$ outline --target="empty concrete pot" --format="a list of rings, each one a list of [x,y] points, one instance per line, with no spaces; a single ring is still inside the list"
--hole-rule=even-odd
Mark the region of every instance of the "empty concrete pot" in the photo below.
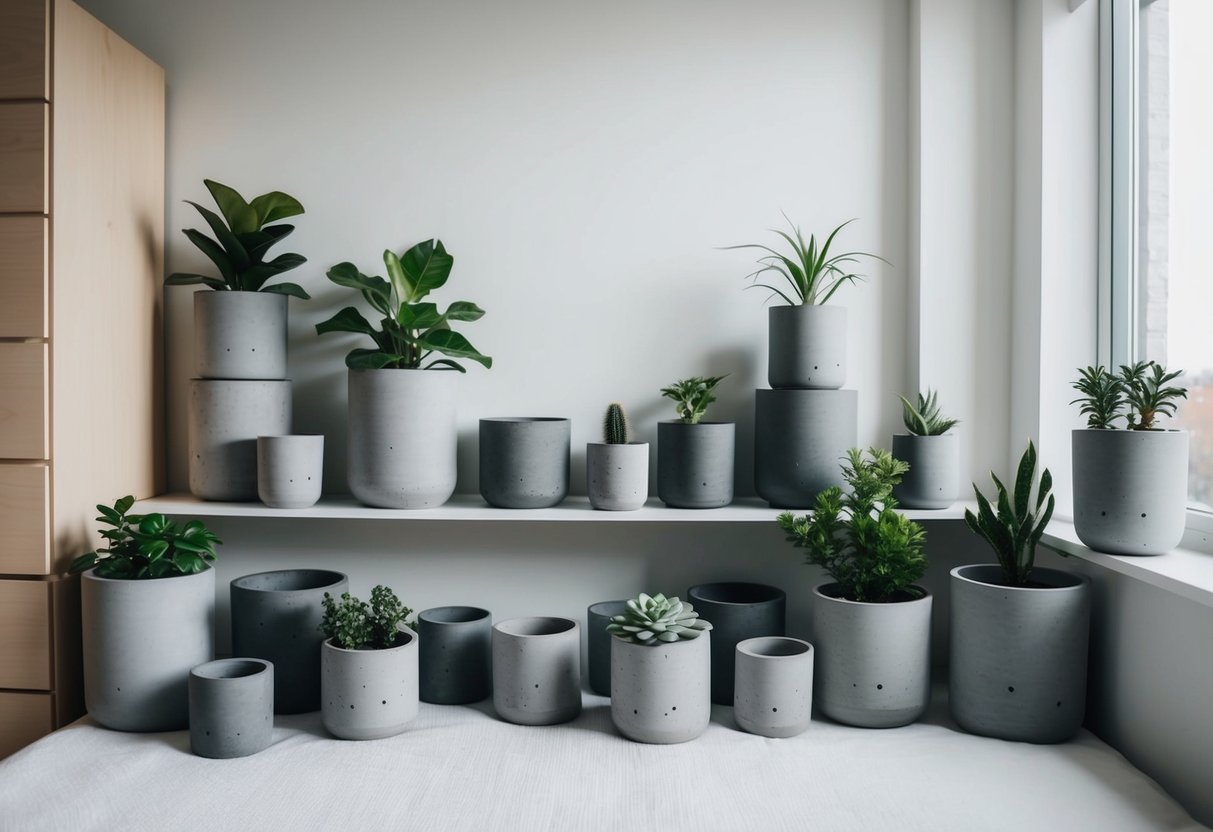
[[[840,389],[846,380],[846,310],[843,306],[801,305],[771,306],[768,312],[768,383],[775,389]]]
[[[581,710],[580,669],[580,636],[578,623],[572,619],[552,617],[529,617],[509,620],[494,625],[492,636],[493,698],[496,713],[505,721],[526,725],[546,725],[567,722],[577,717]]]
[[[775,508],[806,509],[813,507],[818,493],[828,487],[843,484],[840,466],[848,449],[857,446],[857,392],[853,390],[759,390],[756,394],[755,457],[755,485],[757,494]]]
[[[401,733],[417,715],[419,708],[418,677],[418,638],[410,629],[402,627],[396,646],[385,649],[349,650],[336,646],[329,640],[323,642],[321,648],[321,709],[323,726],[336,738],[351,740],[364,740],[384,738]]]
[[[599,510],[620,511],[638,510],[644,506],[648,498],[649,478],[649,443],[632,442],[627,444],[587,443],[587,494],[592,507]]]
[[[669,744],[687,742],[701,735],[710,721],[711,633],[709,629],[693,639],[651,644],[637,644],[612,636],[610,640],[611,662],[611,716],[616,728],[627,738],[644,743]]]
[[[663,421],[658,423],[658,497],[671,508],[706,509],[724,507],[732,502],[734,493],[735,424],[711,421],[688,425],[679,421]]]
[[[425,702],[448,705],[468,704],[485,700],[491,694],[491,640],[492,616],[488,610],[465,606],[449,606],[427,609],[417,615],[417,627],[420,643],[420,699]]]
[[[259,659],[231,658],[209,662],[193,668],[189,675],[189,721],[191,750],[196,756],[224,759],[248,756],[267,748],[272,739],[275,683],[273,664]]]
[[[513,509],[545,508],[559,504],[567,495],[569,488],[571,422],[565,418],[545,417],[481,418],[479,425],[479,488],[482,496],[491,506]]]
[[[203,500],[252,501],[258,498],[257,436],[289,434],[291,429],[291,381],[194,379],[190,383],[189,436],[189,487],[193,495]]]
[[[934,436],[898,435],[892,436],[892,456],[909,464],[909,469],[892,493],[902,508],[923,509],[943,509],[953,505],[959,492],[959,442],[956,434],[948,433]]]
[[[590,690],[600,696],[611,696],[611,644],[613,637],[606,629],[612,617],[623,614],[627,609],[627,602],[623,600],[598,602],[587,608],[587,674]]]
[[[812,707],[813,670],[813,648],[808,642],[788,637],[761,637],[738,642],[736,650],[734,717],[738,725],[747,732],[773,738],[787,738],[804,732],[810,726]]]
[[[280,380],[286,378],[288,301],[286,295],[271,292],[202,290],[194,293],[194,352],[195,374],[198,378]]]
[[[712,624],[712,700],[715,704],[734,705],[735,649],[738,642],[761,636],[783,636],[786,628],[786,594],[779,588],[762,584],[742,582],[722,582],[693,586],[688,589],[687,597],[701,617]]]
[[[294,434],[283,436],[258,436],[257,443],[258,494],[263,503],[271,507],[288,509],[305,508],[314,505],[320,498],[322,487],[324,436],[317,434]]]

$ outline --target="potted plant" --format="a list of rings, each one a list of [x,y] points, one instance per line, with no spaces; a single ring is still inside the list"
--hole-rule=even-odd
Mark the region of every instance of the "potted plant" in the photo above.
[[[924,534],[922,527],[898,512],[891,492],[908,468],[884,449],[872,448],[866,453],[851,448],[842,468],[848,491],[833,486],[819,494],[813,514],[798,517],[784,511],[777,519],[789,542],[806,552],[806,563],[822,567],[832,580],[815,587],[813,618],[816,659],[815,699],[822,711],[836,721],[863,727],[891,727],[912,723],[927,709],[929,695],[931,595],[916,583],[928,566],[923,552]]]
[[[621,404],[613,403],[608,406],[603,422],[603,441],[599,443],[587,443],[587,493],[592,507],[601,510],[637,510],[644,506],[648,496],[649,443],[629,441],[630,433],[628,420]]]
[[[430,508],[446,502],[455,489],[457,437],[455,416],[456,374],[466,372],[459,359],[467,359],[491,368],[492,359],[478,352],[466,338],[451,328],[452,323],[477,321],[485,312],[473,302],[456,301],[441,313],[436,304],[423,299],[447,283],[454,261],[440,241],[429,240],[416,244],[399,255],[389,249],[383,253],[389,279],[364,275],[350,262],[339,263],[327,272],[328,278],[338,285],[356,290],[382,319],[374,327],[355,306],[346,307],[316,327],[318,333],[343,332],[370,336],[375,347],[354,349],[347,355],[349,412],[348,479],[352,493],[367,505],[391,508]]]
[[[658,423],[658,496],[668,507],[699,509],[723,507],[733,501],[735,426],[732,422],[703,422],[708,406],[716,401],[714,390],[727,375],[707,378],[697,376],[679,381],[661,390],[662,395],[675,401],[678,419]]]
[[[1046,467],[1035,482],[1037,454],[1032,442],[1021,457],[1011,492],[991,473],[998,494],[994,505],[974,486],[979,512],[965,511],[966,523],[994,549],[999,563],[960,566],[951,571],[949,705],[954,720],[967,732],[1012,740],[1042,743],[1064,742],[1081,728],[1085,711],[1090,595],[1090,582],[1086,577],[1034,566],[1036,548],[1053,512],[1052,476]]]
[[[105,546],[74,559],[68,571],[82,574],[81,597],[83,662],[86,710],[104,727],[126,731],[163,731],[185,728],[188,721],[188,681],[190,669],[214,658],[215,577],[210,565],[220,540],[196,519],[182,526],[160,514],[130,515],[135,499],[127,495],[110,506],[97,505]]]
[[[402,623],[413,611],[403,605],[390,587],[379,585],[372,589],[369,604],[343,591],[338,601],[329,593],[324,594],[321,630],[325,638],[321,648],[321,703],[322,721],[328,732],[341,739],[358,740],[377,739],[399,734],[418,713],[419,705],[418,637]]]
[[[699,618],[691,604],[659,594],[652,596],[643,593],[628,602],[625,612],[612,618],[606,629],[611,635],[611,713],[614,724],[624,736],[638,742],[667,744],[685,742],[698,737],[708,726],[711,710],[710,687],[710,623]]]
[[[936,392],[929,389],[924,393],[919,392],[916,405],[903,396],[899,396],[903,410],[903,422],[908,433],[895,435],[892,439],[892,456],[909,464],[909,469],[894,489],[893,496],[904,508],[925,509],[941,509],[949,507],[955,500],[959,489],[959,446],[957,436],[950,431],[959,421],[943,416],[938,405]]]
[[[1100,366],[1079,369],[1079,379],[1071,385],[1082,394],[1071,403],[1079,403],[1088,426],[1072,432],[1074,527],[1081,541],[1091,549],[1107,553],[1150,555],[1166,553],[1180,543],[1186,523],[1189,434],[1185,431],[1160,429],[1158,420],[1175,415],[1177,400],[1188,396],[1185,388],[1171,384],[1183,371],[1167,372],[1163,366],[1152,361],[1123,365],[1116,375]],[[1123,430],[1115,424],[1123,418]]]

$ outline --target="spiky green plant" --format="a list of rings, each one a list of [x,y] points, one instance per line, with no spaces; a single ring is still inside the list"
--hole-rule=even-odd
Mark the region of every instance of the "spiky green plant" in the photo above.
[[[683,602],[677,597],[667,598],[661,593],[651,596],[642,592],[638,597],[627,601],[627,609],[623,614],[612,617],[606,628],[608,632],[626,641],[638,644],[653,645],[697,638],[703,631],[710,630],[712,625],[699,617],[692,604]]]
[[[612,403],[608,406],[604,418],[603,429],[604,443],[609,444],[627,444],[629,439],[629,426],[625,411],[620,403]]]
[[[325,637],[332,640],[336,646],[352,650],[367,650],[386,649],[396,646],[400,637],[399,625],[413,612],[411,608],[404,606],[392,590],[384,585],[378,585],[372,589],[369,605],[347,592],[342,593],[339,601],[326,592],[323,598],[324,613],[321,625],[321,629]]]
[[[942,416],[937,400],[937,393],[928,388],[925,395],[920,392],[917,397],[917,407],[903,396],[899,396],[903,409],[903,423],[911,434],[919,436],[935,436],[944,434],[960,421]]]
[[[1002,482],[991,471],[991,478],[997,490],[997,510],[993,508],[990,502],[974,484],[974,489],[979,509],[977,515],[966,508],[965,520],[971,530],[985,539],[994,550],[1007,584],[1019,586],[1027,584],[1034,564],[1036,547],[1053,513],[1055,500],[1051,493],[1052,479],[1050,471],[1045,467],[1042,471],[1039,483],[1034,482],[1037,456],[1034,444],[1030,441],[1018,465],[1012,496]],[[1031,499],[1032,490],[1036,489],[1036,500]]]
[[[1126,430],[1154,430],[1158,418],[1175,416],[1178,399],[1187,399],[1187,389],[1169,384],[1183,374],[1183,370],[1167,372],[1163,366],[1153,361],[1142,361],[1129,365],[1121,365],[1118,374],[1113,374],[1100,365],[1079,369],[1079,379],[1070,385],[1083,395],[1069,403],[1080,404],[1080,413],[1088,417],[1087,427],[1095,429],[1113,429],[1117,418],[1124,418]]]
[[[70,564],[69,573],[76,574],[95,567],[98,577],[125,579],[151,579],[192,574],[203,571],[211,561],[216,560],[215,547],[222,542],[199,521],[191,521],[182,527],[162,514],[134,515],[128,513],[134,504],[134,497],[129,495],[116,501],[113,507],[97,504],[99,515],[96,519],[108,527],[99,532],[109,545],[80,556]]]
[[[679,381],[661,390],[662,395],[673,400],[676,405],[676,411],[680,421],[685,424],[698,424],[706,413],[708,406],[715,401],[714,390],[719,383],[728,376],[726,375],[717,377],[693,377]]]
[[[1113,429],[1115,421],[1124,403],[1124,389],[1122,379],[1107,371],[1101,364],[1093,367],[1079,368],[1079,379],[1070,385],[1083,395],[1073,400],[1069,404],[1081,404],[1080,413],[1088,418],[1087,427],[1094,429]]]

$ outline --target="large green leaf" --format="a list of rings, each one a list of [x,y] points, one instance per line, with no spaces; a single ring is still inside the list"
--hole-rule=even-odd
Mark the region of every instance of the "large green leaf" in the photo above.
[[[241,275],[241,287],[246,290],[257,291],[269,279],[299,266],[306,262],[306,258],[301,255],[293,253],[285,253],[276,257],[271,261],[255,265],[244,271]]]
[[[429,240],[417,244],[406,251],[400,259],[404,272],[413,288],[413,296],[410,300],[419,300],[429,293],[445,284],[453,267],[453,257],[447,253],[441,241]]]
[[[240,288],[239,278],[233,264],[227,254],[218,243],[195,229],[183,229],[184,234],[197,247],[216,265],[225,281],[230,288]]]
[[[234,267],[238,272],[247,268],[250,264],[250,258],[243,244],[218,215],[197,203],[187,200],[186,202],[196,208],[206,221],[215,235],[215,238],[227,253]]]
[[[481,318],[485,314],[483,310],[474,303],[463,301],[458,301],[451,304],[446,311],[445,316],[448,320],[459,321],[475,321]]]
[[[296,226],[288,224],[269,226],[260,230],[237,236],[248,253],[250,261],[255,263],[262,261],[269,248],[293,232]]]
[[[326,274],[329,280],[338,285],[359,290],[367,300],[376,310],[385,315],[389,314],[389,309],[391,290],[390,284],[381,277],[364,275],[351,262],[342,262],[330,268]]]
[[[397,320],[401,327],[407,330],[428,330],[442,323],[444,319],[434,303],[423,302],[412,304],[406,303],[401,305],[397,316]]]
[[[303,214],[305,210],[298,200],[291,196],[279,191],[274,191],[257,197],[252,200],[251,206],[256,215],[259,227],[278,220]]]
[[[402,357],[391,353],[376,350],[364,349],[357,349],[350,352],[346,358],[346,366],[352,369],[380,369],[399,362]]]
[[[383,257],[388,276],[397,298],[402,304],[419,299],[422,295],[415,295],[416,290],[413,282],[405,271],[400,257],[389,249],[384,251]]]
[[[327,320],[316,325],[316,330],[318,334],[333,332],[345,332],[363,334],[375,337],[377,331],[356,308],[351,306],[344,308]]]
[[[445,328],[427,333],[418,340],[418,345],[427,350],[435,351],[447,356],[467,358],[478,362],[487,368],[492,368],[492,359],[479,353],[463,335]]]
[[[259,290],[263,292],[283,294],[305,300],[311,299],[311,296],[302,287],[295,283],[291,282],[284,282],[268,286],[264,286]]]
[[[165,285],[193,285],[204,284],[213,289],[220,290],[225,290],[229,288],[223,280],[209,276],[190,273],[172,273],[165,280]]]
[[[215,201],[233,233],[240,234],[256,231],[260,226],[256,212],[237,191],[216,181],[205,179],[204,183]]]

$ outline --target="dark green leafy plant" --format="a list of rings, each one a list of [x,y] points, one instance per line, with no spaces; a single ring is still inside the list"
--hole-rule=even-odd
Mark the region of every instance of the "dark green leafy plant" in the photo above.
[[[683,424],[698,424],[705,414],[709,405],[716,401],[713,390],[723,380],[726,376],[704,378],[694,377],[679,381],[661,390],[662,395],[673,400],[676,404],[676,413]]]
[[[355,349],[347,355],[346,365],[354,369],[420,369],[443,368],[466,372],[456,358],[467,358],[491,369],[492,359],[479,353],[464,336],[451,330],[450,323],[477,321],[485,312],[472,302],[456,301],[440,314],[436,304],[422,301],[431,292],[446,284],[453,266],[453,257],[447,253],[442,243],[431,239],[417,244],[399,255],[389,249],[384,252],[384,261],[390,280],[362,274],[352,263],[343,262],[330,269],[326,275],[333,283],[359,291],[368,304],[382,317],[379,328],[373,327],[355,307],[346,307],[316,327],[317,333],[346,332],[368,335],[376,343],[373,349]],[[445,358],[432,357],[436,352]]]
[[[937,393],[928,389],[925,395],[920,392],[917,398],[917,407],[903,396],[899,396],[903,409],[903,423],[911,434],[919,436],[933,436],[942,435],[959,423],[959,420],[942,417],[937,400]]]
[[[608,632],[626,641],[654,646],[660,643],[669,643],[697,638],[703,631],[710,630],[712,625],[708,622],[700,619],[692,604],[683,602],[677,597],[667,598],[661,593],[652,596],[642,593],[638,597],[627,601],[627,609],[623,614],[612,617],[606,628]]]
[[[1072,387],[1082,394],[1079,398],[1072,400],[1069,404],[1081,404],[1080,413],[1088,417],[1087,427],[1095,429],[1114,429],[1114,423],[1124,403],[1124,392],[1122,380],[1108,371],[1101,365],[1079,369],[1079,380],[1072,383]]]
[[[414,611],[404,606],[391,589],[380,584],[372,589],[370,604],[343,592],[339,602],[326,592],[323,598],[324,613],[321,625],[322,633],[337,646],[351,650],[367,650],[386,649],[396,646],[400,639],[399,625]]]
[[[1030,441],[1018,465],[1012,497],[997,476],[990,474],[997,491],[997,511],[974,483],[974,488],[979,510],[976,515],[970,510],[965,510],[965,520],[971,530],[985,539],[994,550],[1002,569],[1006,585],[1020,586],[1027,583],[1034,564],[1036,547],[1053,513],[1055,500],[1051,494],[1052,478],[1048,468],[1042,470],[1039,483],[1035,483],[1037,456],[1034,444]],[[1036,499],[1032,502],[1031,493],[1035,487]]]
[[[293,197],[278,191],[261,195],[248,202],[234,189],[209,179],[204,181],[223,217],[194,202],[188,201],[205,219],[215,236],[211,238],[196,229],[182,229],[187,238],[209,258],[219,271],[220,277],[189,273],[173,273],[165,280],[166,285],[184,285],[203,284],[216,290],[259,291],[280,293],[306,299],[311,296],[296,283],[284,282],[266,286],[267,281],[303,264],[307,259],[295,253],[281,254],[268,262],[264,260],[270,248],[295,230],[293,224],[269,224],[304,213],[303,206]]]
[[[1101,365],[1079,369],[1079,379],[1070,385],[1083,395],[1073,400],[1070,404],[1081,404],[1080,413],[1088,417],[1087,427],[1094,429],[1113,429],[1117,418],[1125,418],[1125,428],[1132,430],[1155,430],[1158,418],[1175,416],[1178,399],[1187,399],[1187,388],[1169,385],[1184,371],[1167,372],[1164,367],[1153,361],[1144,361],[1121,366],[1118,374],[1112,374]]]
[[[908,464],[892,457],[889,451],[879,448],[868,449],[866,459],[863,450],[852,448],[842,466],[847,493],[835,485],[819,493],[812,513],[798,518],[791,512],[781,512],[777,521],[793,545],[806,551],[806,563],[820,566],[840,585],[844,599],[865,602],[889,602],[922,596],[922,591],[912,585],[925,573],[927,563],[923,550],[925,533],[920,525],[896,511],[892,491],[909,468]]]
[[[627,444],[629,437],[629,427],[627,417],[621,404],[613,403],[608,406],[604,419],[603,431],[605,444]]]
[[[191,521],[182,527],[161,514],[133,515],[128,514],[134,503],[134,496],[126,496],[116,501],[113,507],[97,504],[100,515],[95,519],[107,526],[99,532],[109,545],[78,557],[70,564],[69,573],[76,574],[95,567],[95,575],[105,578],[130,579],[151,579],[194,574],[208,568],[208,562],[216,560],[215,546],[222,542],[199,521]]]

